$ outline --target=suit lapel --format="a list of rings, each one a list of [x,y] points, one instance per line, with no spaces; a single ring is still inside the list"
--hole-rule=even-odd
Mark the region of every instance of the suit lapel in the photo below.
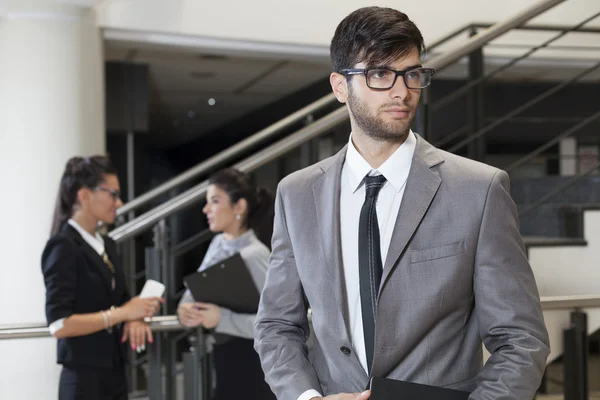
[[[69,235],[74,238],[79,245],[84,254],[89,262],[88,264],[99,272],[103,278],[103,281],[109,293],[112,291],[111,286],[112,274],[107,265],[103,261],[101,257],[81,236],[74,228],[67,224],[65,229],[68,229]]]
[[[342,314],[345,325],[345,331],[348,335],[348,313],[346,309],[342,259],[341,250],[340,223],[340,208],[341,174],[346,152],[346,146],[338,154],[333,157],[330,165],[323,168],[323,176],[313,184],[313,192],[317,221],[317,228],[321,236],[321,247],[326,263],[326,268],[333,291]]]
[[[423,139],[417,136],[417,143],[403,197],[394,228],[384,267],[380,290],[384,287],[386,281],[393,270],[411,238],[420,224],[437,192],[442,180],[431,168],[443,161],[438,150]]]

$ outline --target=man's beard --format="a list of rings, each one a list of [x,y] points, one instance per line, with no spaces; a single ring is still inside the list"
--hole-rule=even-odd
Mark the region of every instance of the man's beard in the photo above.
[[[412,122],[414,118],[414,114],[405,122],[401,121],[385,122],[375,114],[372,113],[366,103],[354,97],[352,91],[350,91],[347,103],[356,123],[363,133],[377,141],[392,143],[396,143],[403,142],[411,128]],[[385,105],[379,108],[402,107],[402,104],[395,103]]]

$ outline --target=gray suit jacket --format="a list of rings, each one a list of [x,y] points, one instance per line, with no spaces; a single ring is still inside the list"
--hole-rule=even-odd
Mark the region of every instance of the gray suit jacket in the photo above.
[[[549,351],[548,339],[536,285],[519,232],[516,208],[509,194],[509,179],[505,172],[437,149],[418,136],[417,145],[386,260],[379,294],[376,321],[376,339],[372,375],[471,391],[471,399],[532,399],[540,383]],[[324,395],[342,392],[361,392],[369,380],[354,352],[340,351],[345,347],[352,350],[346,306],[339,228],[340,176],[346,153],[345,148],[337,155],[288,176],[279,184],[270,263],[255,325],[255,347],[260,356],[267,380],[279,400],[294,400],[307,389],[319,389]],[[315,344],[308,352],[306,342],[308,332],[307,309],[311,305]],[[482,340],[492,356],[482,369]]]

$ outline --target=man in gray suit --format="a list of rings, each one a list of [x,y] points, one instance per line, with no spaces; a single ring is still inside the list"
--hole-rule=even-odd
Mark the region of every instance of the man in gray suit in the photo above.
[[[280,400],[331,399],[367,399],[371,393],[364,390],[370,377],[384,377],[473,392],[470,399],[532,399],[541,380],[549,348],[538,292],[519,232],[516,208],[510,196],[508,175],[503,171],[437,149],[410,130],[422,89],[429,85],[433,71],[421,67],[422,35],[405,14],[389,8],[367,7],[351,13],[339,24],[331,43],[333,71],[330,80],[337,99],[348,106],[352,130],[348,145],[339,154],[284,178],[278,188],[271,259],[255,325],[255,347],[260,356],[267,381]],[[306,343],[308,332],[307,308],[311,308],[315,343],[309,352]],[[482,340],[492,357],[482,366]]]

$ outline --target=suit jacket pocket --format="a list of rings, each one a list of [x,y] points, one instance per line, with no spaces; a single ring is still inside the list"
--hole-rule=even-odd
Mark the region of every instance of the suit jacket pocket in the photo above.
[[[410,250],[410,263],[417,263],[439,259],[449,257],[460,254],[464,252],[464,241],[461,241],[456,242],[427,248],[419,249],[414,249]]]

